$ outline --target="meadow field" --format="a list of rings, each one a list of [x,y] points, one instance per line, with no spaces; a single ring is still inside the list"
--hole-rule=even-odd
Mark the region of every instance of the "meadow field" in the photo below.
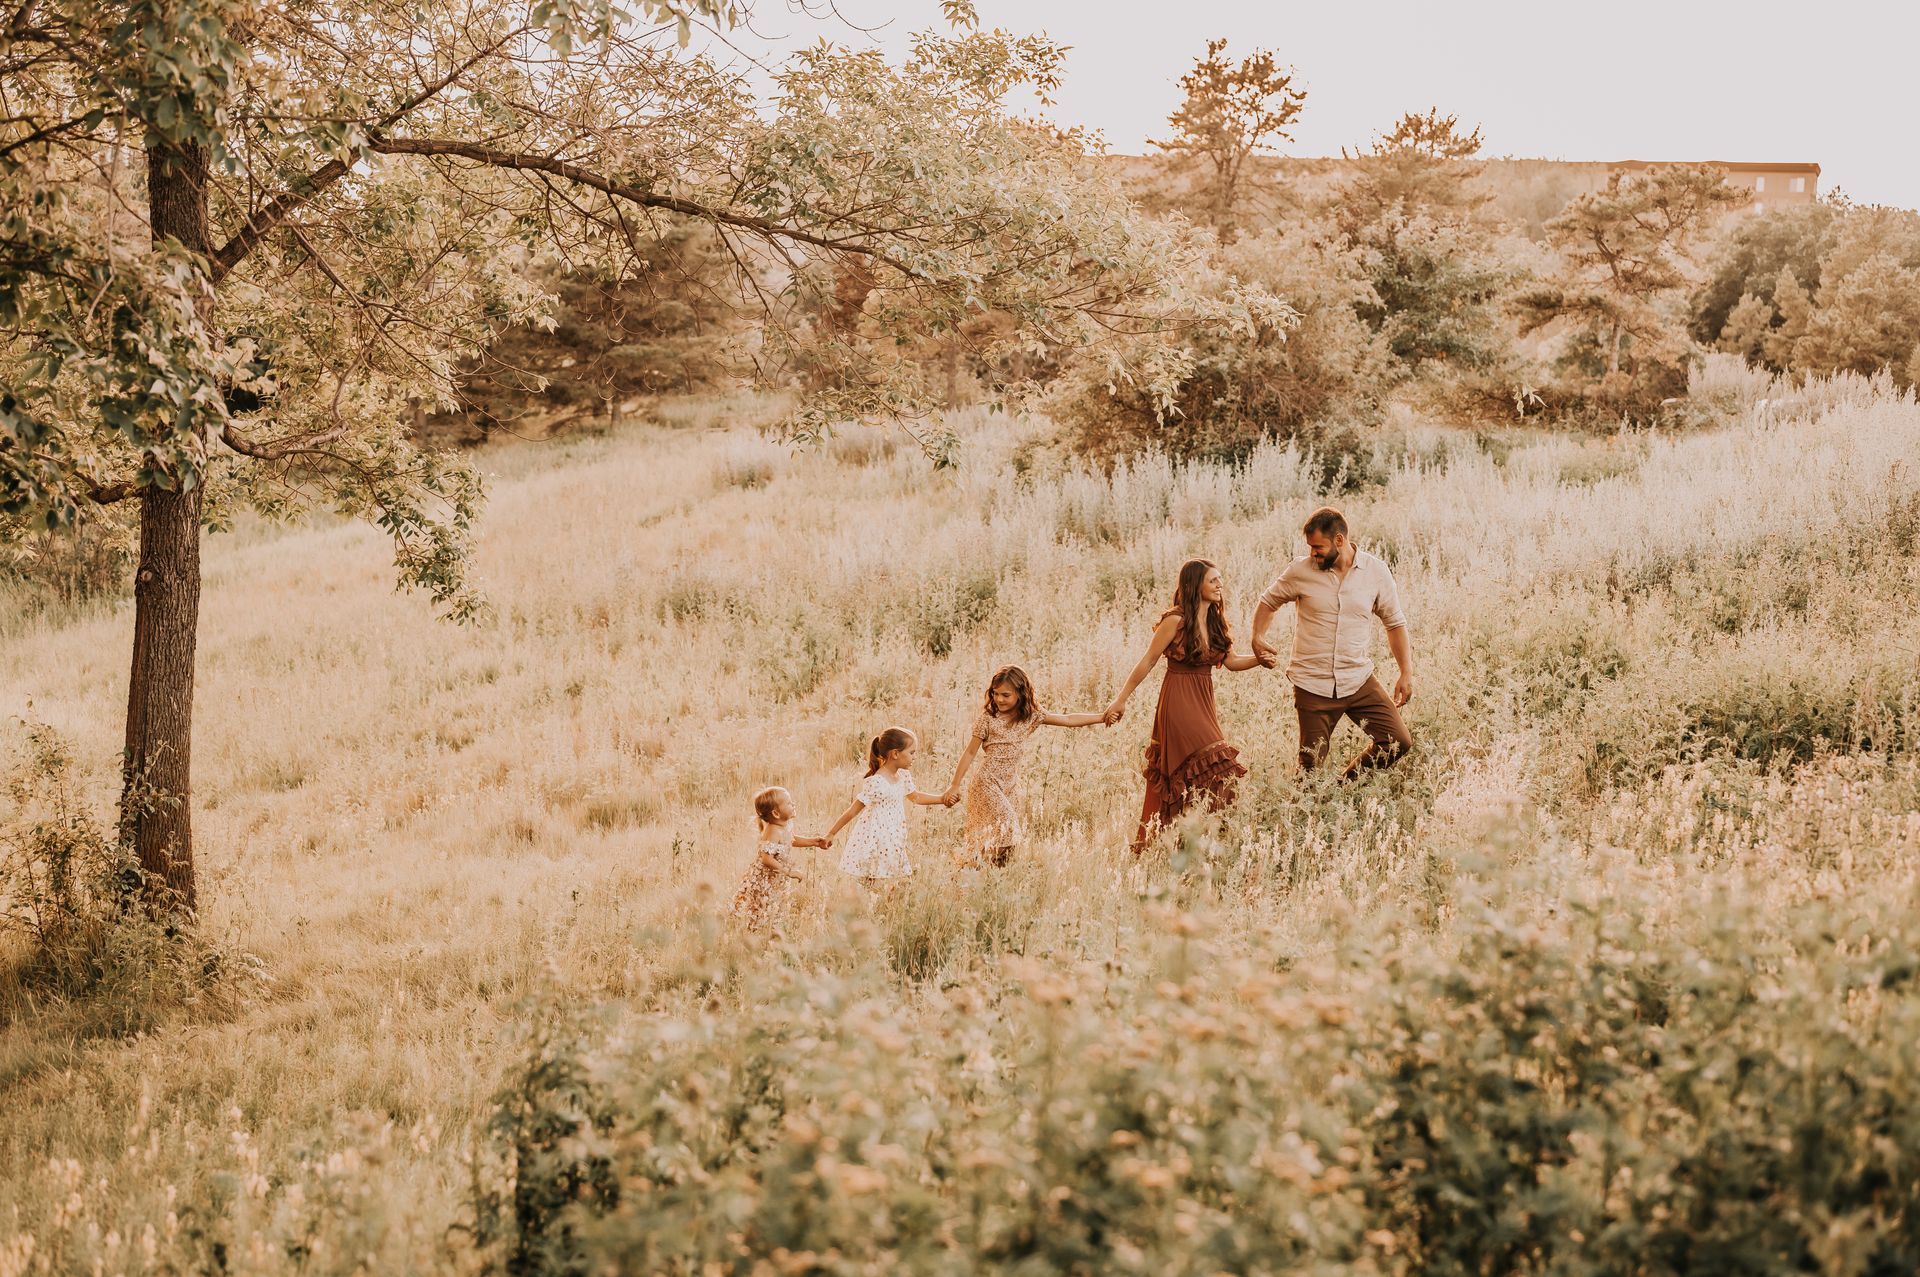
[[[109,953],[85,996],[54,996],[13,966],[0,987],[0,1273],[231,1273],[1912,1272],[1920,1261],[1920,626],[1920,404],[1887,384],[1846,377],[1793,390],[1715,360],[1692,394],[1708,424],[1683,433],[1465,432],[1399,419],[1346,467],[1271,445],[1236,466],[1134,461],[1105,474],[1060,458],[1041,420],[963,413],[957,468],[936,470],[901,436],[855,429],[797,454],[755,430],[752,401],[676,404],[612,434],[480,452],[492,484],[478,555],[493,615],[461,629],[394,588],[379,532],[348,522],[242,526],[210,540],[200,644],[195,801],[205,930],[222,958],[201,984],[150,990]],[[1006,871],[970,878],[950,864],[962,811],[912,812],[916,878],[877,902],[833,872],[834,853],[799,852],[809,879],[777,936],[742,936],[718,915],[752,855],[752,792],[784,783],[815,833],[847,803],[872,733],[896,723],[919,732],[922,787],[944,788],[994,666],[1023,663],[1050,710],[1099,710],[1127,675],[1188,556],[1221,564],[1241,644],[1255,595],[1297,550],[1301,517],[1330,498],[1395,569],[1414,629],[1413,757],[1349,788],[1297,776],[1290,692],[1279,672],[1220,675],[1221,720],[1251,770],[1236,806],[1128,855],[1156,675],[1116,727],[1044,732],[1028,750],[1029,843]],[[75,801],[104,823],[115,799],[131,610],[103,604],[0,627],[0,706],[10,767],[64,742]],[[8,854],[54,801],[45,783],[12,791]]]

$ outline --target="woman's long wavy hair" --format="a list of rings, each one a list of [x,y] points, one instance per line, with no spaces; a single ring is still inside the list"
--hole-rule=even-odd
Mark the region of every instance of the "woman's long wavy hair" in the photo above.
[[[872,739],[869,748],[867,777],[876,774],[887,755],[914,742],[916,738],[910,730],[899,727],[889,727]]]
[[[985,712],[992,717],[995,713],[993,693],[996,688],[1005,687],[1013,691],[1017,698],[1013,713],[1015,721],[1024,723],[1039,713],[1036,696],[1030,678],[1022,668],[1016,665],[1007,665],[996,671],[990,680],[984,699]]]
[[[1232,650],[1231,629],[1223,608],[1217,608],[1202,599],[1201,590],[1207,575],[1216,565],[1209,560],[1195,559],[1187,562],[1180,570],[1173,604],[1166,615],[1180,616],[1182,627],[1169,651],[1177,659],[1187,663],[1201,663],[1216,660]]]

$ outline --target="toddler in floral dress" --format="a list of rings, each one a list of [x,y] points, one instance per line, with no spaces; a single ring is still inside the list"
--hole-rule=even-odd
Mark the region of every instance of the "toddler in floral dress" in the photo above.
[[[966,792],[967,804],[962,858],[965,863],[1005,866],[1024,834],[1019,809],[1019,767],[1025,743],[1040,726],[1081,727],[1103,723],[1103,714],[1091,713],[1060,715],[1040,711],[1030,677],[1017,665],[1008,665],[995,672],[988,687],[983,711],[959,760],[945,800],[955,802],[977,752],[982,762]]]
[[[858,819],[847,840],[838,868],[869,883],[910,876],[914,870],[907,854],[906,804],[952,806],[954,799],[917,790],[910,770],[918,740],[907,729],[892,727],[877,736],[870,742],[868,771],[850,806],[836,821],[825,836],[829,844],[842,828]]]
[[[830,838],[796,837],[790,827],[796,811],[788,790],[775,786],[761,790],[753,800],[760,827],[755,859],[727,911],[753,929],[761,926],[785,904],[790,883],[803,877],[789,865],[788,854],[794,847],[829,848]]]

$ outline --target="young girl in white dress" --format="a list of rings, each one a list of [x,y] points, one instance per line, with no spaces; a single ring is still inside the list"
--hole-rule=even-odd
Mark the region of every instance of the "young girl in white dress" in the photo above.
[[[958,799],[917,790],[910,770],[918,741],[906,728],[890,727],[870,741],[868,771],[850,806],[823,836],[830,844],[842,828],[859,819],[847,839],[839,865],[840,870],[869,883],[910,876],[914,870],[907,855],[906,803],[949,806]]]

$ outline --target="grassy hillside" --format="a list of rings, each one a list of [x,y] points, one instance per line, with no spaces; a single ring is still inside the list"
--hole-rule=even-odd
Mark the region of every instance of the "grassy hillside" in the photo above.
[[[1127,855],[1154,682],[1116,728],[1045,733],[1029,751],[1030,844],[1005,876],[968,883],[946,863],[962,812],[912,813],[919,878],[872,908],[822,854],[780,940],[742,940],[714,919],[751,855],[753,789],[789,785],[807,832],[827,824],[857,782],[866,737],[893,722],[921,733],[920,780],[943,787],[995,664],[1026,664],[1050,709],[1099,709],[1136,659],[1183,558],[1202,553],[1223,565],[1237,631],[1320,496],[1311,459],[1271,448],[1239,470],[1140,464],[1107,477],[1048,465],[1028,424],[973,417],[957,472],[865,433],[798,457],[744,429],[687,425],[499,453],[480,559],[497,617],[461,631],[393,590],[378,534],[358,526],[247,527],[210,544],[199,668],[197,831],[209,930],[266,972],[244,995],[115,1036],[82,1006],[37,1005],[0,1029],[0,1272],[392,1272],[478,1265],[477,1220],[494,1255],[567,1249],[544,1212],[582,1184],[623,1185],[620,1211],[588,1212],[583,1243],[638,1272],[787,1247],[792,1271],[967,1270],[968,1263],[1208,1272],[1336,1263],[1441,1270],[1451,1222],[1419,1176],[1442,1170],[1516,1233],[1516,1265],[1585,1219],[1638,1219],[1643,1244],[1678,1206],[1646,1186],[1696,1182],[1707,1117],[1660,1126],[1672,1058],[1698,1048],[1700,1088],[1730,1068],[1710,1042],[1828,1074],[1861,1068],[1860,1095],[1916,1091],[1909,986],[1880,979],[1911,943],[1920,721],[1920,406],[1845,380],[1755,405],[1758,387],[1734,388],[1732,425],[1690,437],[1500,438],[1407,428],[1382,445],[1374,482],[1340,497],[1363,542],[1394,563],[1414,627],[1416,756],[1383,778],[1336,790],[1294,776],[1291,700],[1279,674],[1222,675],[1221,719],[1253,770],[1235,810],[1139,862]],[[130,612],[71,615],[0,639],[0,714],[48,724],[72,744],[91,806],[110,809]],[[1416,1097],[1485,1096],[1464,1062],[1492,1059],[1537,1093],[1552,1194],[1489,1149],[1448,1163],[1432,1122],[1388,1129]],[[1863,1249],[1906,1235],[1919,1140],[1848,1111],[1885,1183],[1791,1220],[1758,1189],[1761,1217]],[[1591,1050],[1618,1060],[1612,1134],[1544,1135],[1587,1091],[1540,1034],[1592,1011]],[[530,1137],[527,1115],[567,1112],[586,1144]],[[1647,1027],[1668,1034],[1666,1064],[1646,1064]],[[1786,1130],[1719,1162],[1751,1166]],[[517,1078],[519,1109],[490,1103]]]

